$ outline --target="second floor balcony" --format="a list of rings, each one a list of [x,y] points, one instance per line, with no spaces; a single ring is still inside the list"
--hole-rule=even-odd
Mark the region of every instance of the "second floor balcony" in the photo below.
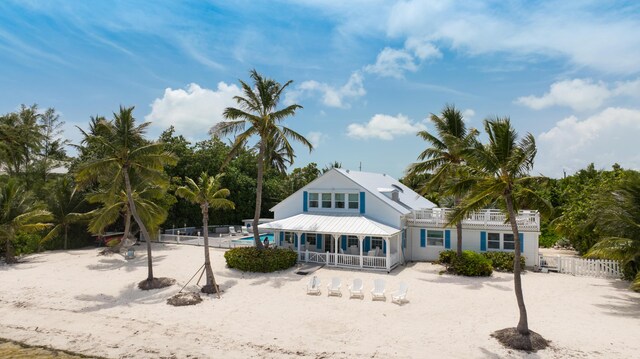
[[[494,209],[488,209],[470,213],[462,222],[462,229],[483,230],[511,230],[511,225],[507,220],[507,216],[501,211]],[[446,208],[432,208],[427,209],[416,210],[405,216],[406,224],[410,226],[437,227],[444,227],[449,221],[449,216],[453,210]],[[526,210],[520,210],[516,217],[516,222],[520,231],[527,232],[540,232],[540,214],[538,211]]]

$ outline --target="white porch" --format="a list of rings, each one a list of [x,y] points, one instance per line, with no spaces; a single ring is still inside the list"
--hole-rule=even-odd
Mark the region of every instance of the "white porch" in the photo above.
[[[402,230],[379,223],[360,215],[312,214],[300,214],[291,217],[260,225],[260,229],[271,230],[275,232],[277,245],[297,251],[299,261],[304,262],[324,264],[328,266],[367,270],[381,270],[389,272],[403,261],[402,250]]]

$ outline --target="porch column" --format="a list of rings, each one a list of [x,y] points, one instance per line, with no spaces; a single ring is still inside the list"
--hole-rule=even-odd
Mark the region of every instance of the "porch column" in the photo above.
[[[334,254],[335,264],[337,267],[338,263],[338,242],[339,236],[337,235],[332,235],[334,239]]]
[[[300,260],[301,256],[300,257],[301,249],[300,251],[301,245],[301,232],[295,232],[295,235],[297,238],[298,247],[297,245],[298,260]],[[295,238],[294,240],[294,245],[295,243]]]
[[[387,272],[390,272],[391,267],[390,258],[391,258],[390,255],[391,249],[389,237],[385,237],[384,240],[385,240],[386,250],[386,266]]]
[[[359,264],[360,268],[363,268],[363,244],[364,236],[358,236],[359,242],[360,261]]]

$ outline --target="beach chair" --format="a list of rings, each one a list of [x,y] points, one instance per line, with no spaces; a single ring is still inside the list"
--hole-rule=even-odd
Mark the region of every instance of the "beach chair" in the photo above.
[[[386,301],[385,288],[385,281],[382,279],[375,279],[374,282],[374,288],[371,290],[372,300],[381,300]]]
[[[352,285],[348,286],[350,293],[350,298],[355,298],[353,297],[362,298],[363,300],[364,296],[363,287],[363,283],[361,279],[357,278],[358,279],[354,279]]]
[[[310,294],[319,295],[321,294],[320,289],[320,279],[319,279],[315,276],[313,276],[309,281],[307,285],[307,294],[310,295]]]
[[[340,278],[336,277],[333,277],[331,282],[328,286],[328,296],[336,295],[341,297],[342,293],[340,288],[341,286],[341,282]]]
[[[408,289],[408,285],[406,283],[402,282],[401,282],[397,291],[391,294],[392,302],[398,304],[402,305],[406,301],[406,297]]]
[[[240,233],[236,232],[236,231],[234,226],[229,226],[229,233],[231,236],[235,236]]]
[[[241,229],[242,236],[243,235],[248,235],[250,234],[247,228],[248,227],[243,226]]]

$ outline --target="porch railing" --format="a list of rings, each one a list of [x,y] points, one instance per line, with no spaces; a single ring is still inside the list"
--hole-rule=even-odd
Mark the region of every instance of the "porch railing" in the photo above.
[[[503,212],[493,209],[488,209],[470,213],[462,222],[462,227],[470,229],[511,229],[506,216]],[[405,217],[408,225],[422,225],[440,227],[444,227],[449,221],[449,216],[452,212],[452,209],[442,208],[426,209],[416,210]],[[517,215],[516,219],[519,229],[527,231],[540,231],[540,213],[535,211],[520,210]]]
[[[320,263],[333,266],[352,268],[383,269],[387,269],[387,258],[383,256],[368,256],[364,255],[361,257],[358,255],[343,254],[327,252],[321,252],[305,251],[300,253],[299,260],[303,262],[314,263]],[[391,253],[391,267],[395,264],[399,263],[399,253]],[[360,265],[362,260],[362,266]]]

